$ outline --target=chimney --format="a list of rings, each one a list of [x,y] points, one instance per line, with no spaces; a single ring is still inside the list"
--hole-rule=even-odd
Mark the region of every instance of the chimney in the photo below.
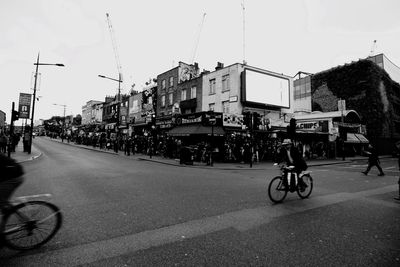
[[[217,66],[216,66],[215,70],[218,70],[224,68],[224,64],[220,62],[217,62]]]

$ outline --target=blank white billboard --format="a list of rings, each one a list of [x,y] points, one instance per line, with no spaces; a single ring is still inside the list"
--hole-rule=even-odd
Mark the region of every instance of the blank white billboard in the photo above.
[[[246,77],[245,78],[246,83],[245,86],[245,101],[257,103],[282,107],[289,108],[289,80],[287,79],[274,76],[268,74],[250,70],[251,69],[246,69],[245,72]]]

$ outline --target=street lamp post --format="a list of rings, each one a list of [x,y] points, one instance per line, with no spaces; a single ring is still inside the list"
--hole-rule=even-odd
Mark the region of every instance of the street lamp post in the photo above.
[[[29,142],[29,146],[28,153],[31,154],[32,142],[33,133],[34,119],[35,103],[36,97],[36,93],[37,81],[38,71],[39,65],[50,65],[55,66],[64,67],[64,64],[57,63],[55,64],[45,63],[41,63],[39,62],[40,54],[39,52],[38,55],[36,63],[33,64],[36,65],[35,78],[34,82],[34,86],[33,91],[34,89],[33,95],[32,114],[31,121],[31,125]]]
[[[117,139],[117,143],[118,141],[119,132],[120,116],[120,108],[121,102],[120,104],[121,98],[120,100],[121,83],[123,82],[121,78],[121,73],[119,73],[119,75],[118,79],[111,78],[103,75],[98,75],[98,77],[107,79],[112,80],[118,82],[118,94],[117,99],[118,97],[117,104],[117,120],[116,125],[117,131],[116,129]],[[117,148],[116,152],[118,152],[118,146],[117,144]]]

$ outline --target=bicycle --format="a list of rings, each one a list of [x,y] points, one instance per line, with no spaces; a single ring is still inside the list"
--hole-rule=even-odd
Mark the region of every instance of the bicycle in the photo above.
[[[48,194],[41,194],[43,195],[38,195],[16,198],[13,202],[2,208],[2,215],[3,215],[0,227],[0,237],[3,244],[9,248],[17,250],[29,250],[37,248],[51,240],[60,228],[62,223],[62,215],[60,210],[56,205],[44,200],[36,200],[44,197],[49,198],[52,196]]]
[[[272,202],[277,203],[281,203],[286,197],[288,192],[292,193],[296,191],[300,198],[304,199],[309,197],[312,191],[313,187],[313,180],[310,174],[310,171],[305,171],[300,178],[304,181],[304,186],[299,186],[299,179],[294,171],[294,166],[280,166],[281,175],[273,178],[269,184],[268,191],[268,195]]]

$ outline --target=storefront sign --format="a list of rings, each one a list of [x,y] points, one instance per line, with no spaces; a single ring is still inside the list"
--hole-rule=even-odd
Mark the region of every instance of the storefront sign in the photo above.
[[[242,128],[243,124],[243,115],[235,114],[233,114],[223,113],[223,126],[234,127]]]
[[[156,127],[157,125],[160,129],[164,129],[171,128],[173,125],[173,120],[171,119],[167,119],[169,120],[164,120],[156,121]]]
[[[189,124],[196,123],[201,123],[202,121],[202,114],[195,114],[197,115],[192,115],[185,117],[180,117],[176,119],[176,124],[179,125]]]
[[[328,126],[328,121],[313,121],[309,122],[298,122],[296,125],[296,129],[300,130],[316,132],[327,132],[329,131]]]

